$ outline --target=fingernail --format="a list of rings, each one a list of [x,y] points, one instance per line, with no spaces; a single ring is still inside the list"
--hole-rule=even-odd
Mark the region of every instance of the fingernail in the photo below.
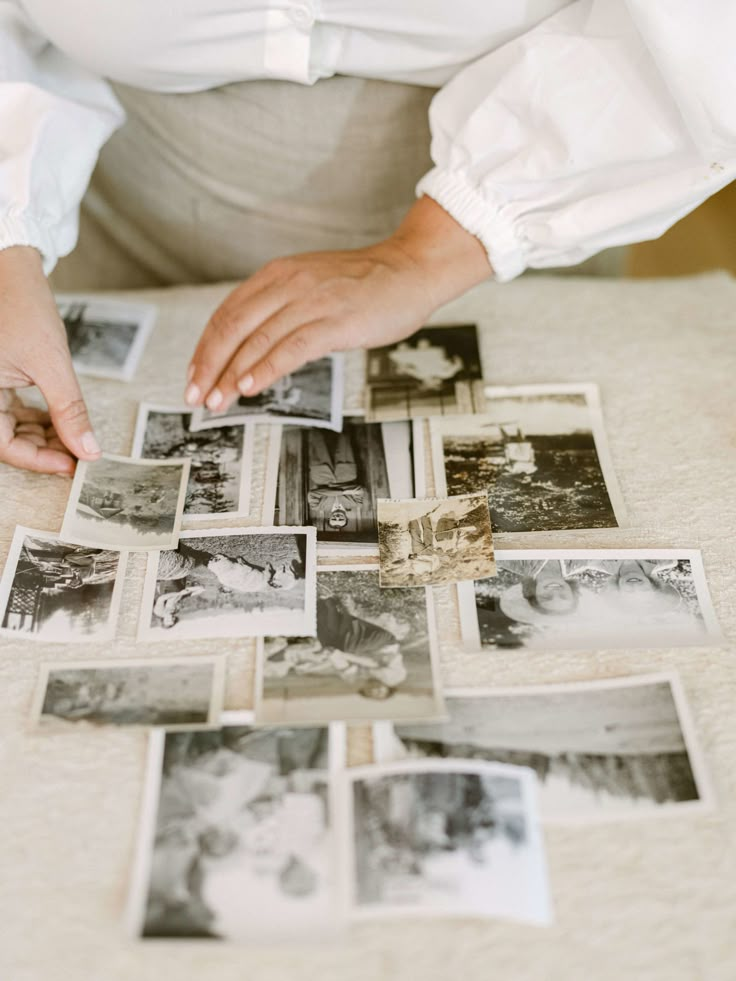
[[[187,383],[191,382],[195,372],[195,366],[191,363],[187,371],[186,379]]]
[[[241,379],[238,383],[238,388],[241,393],[245,394],[252,388],[254,381],[252,374],[248,374]]]
[[[208,409],[215,410],[222,403],[223,399],[222,393],[218,389],[214,389],[210,394],[206,402]]]
[[[199,399],[201,394],[198,386],[194,384],[190,384],[186,390],[185,395],[185,400],[188,405],[195,405]]]
[[[100,454],[101,449],[97,440],[92,432],[88,431],[81,436],[81,444],[85,454],[94,455]]]

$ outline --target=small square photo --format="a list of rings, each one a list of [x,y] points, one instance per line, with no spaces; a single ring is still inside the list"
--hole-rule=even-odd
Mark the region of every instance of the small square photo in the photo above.
[[[68,343],[75,369],[81,375],[129,381],[134,374],[156,317],[156,308],[151,305],[105,299],[84,295],[56,295],[57,306],[66,329]]]

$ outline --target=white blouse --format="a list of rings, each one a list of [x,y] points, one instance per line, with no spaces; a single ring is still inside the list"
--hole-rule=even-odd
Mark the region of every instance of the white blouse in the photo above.
[[[736,2],[730,0],[385,0],[127,0],[0,0],[0,248],[26,243],[42,251],[47,271],[76,244],[79,206],[100,148],[125,117],[105,78],[161,92],[196,91],[246,79],[279,78],[306,84],[337,73],[443,87],[431,105],[433,169],[420,181],[416,192],[434,197],[462,226],[482,240],[498,280],[509,280],[527,268],[576,263],[606,247],[655,237],[736,176]]]

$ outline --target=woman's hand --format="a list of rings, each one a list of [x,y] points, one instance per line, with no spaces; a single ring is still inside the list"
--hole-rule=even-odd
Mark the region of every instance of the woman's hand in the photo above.
[[[306,363],[334,351],[381,346],[402,339],[419,329],[434,310],[492,274],[483,246],[429,197],[417,201],[394,236],[373,246],[349,251],[309,253],[272,261],[234,290],[212,316],[194,353],[190,366],[185,398],[190,407],[205,404],[213,411],[224,411],[239,395],[254,396],[278,379]]]
[[[93,460],[100,455],[69,353],[65,330],[43,271],[40,256],[34,248],[14,247],[0,251],[0,442],[0,461],[25,469],[49,473],[72,474],[76,459]],[[49,412],[25,407],[14,389],[37,385],[49,405]]]

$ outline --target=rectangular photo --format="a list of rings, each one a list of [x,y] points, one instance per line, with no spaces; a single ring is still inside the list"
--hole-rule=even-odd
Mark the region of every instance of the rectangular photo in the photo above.
[[[388,423],[368,423],[361,415],[352,414],[344,418],[342,433],[334,433],[321,429],[287,426],[273,430],[269,458],[266,497],[266,515],[272,512],[275,525],[310,525],[316,528],[318,543],[327,550],[353,549],[360,553],[375,552],[378,544],[376,501],[383,496],[412,497],[423,494],[423,474],[415,473],[413,460],[422,458],[422,434],[420,426],[407,421]]]
[[[684,549],[607,549],[599,550],[546,550],[496,551],[496,576],[457,586],[463,639],[468,650],[530,649],[537,650],[636,647],[695,646],[719,643],[721,635],[709,594],[699,550]]]
[[[225,412],[215,413],[203,407],[193,411],[190,429],[194,432],[208,428],[251,422],[270,423],[286,423],[331,429],[339,432],[342,426],[344,387],[344,363],[342,354],[332,354],[302,366],[291,374],[279,379],[274,385],[255,396],[240,396]]]
[[[487,494],[483,492],[441,499],[405,500],[378,500],[379,551],[379,577],[382,588],[452,583],[495,575],[495,564]]]
[[[253,450],[253,426],[232,425],[195,432],[189,430],[191,412],[183,408],[178,409],[145,403],[140,404],[131,457],[165,459],[186,457],[190,459],[190,471],[183,514],[187,519],[210,518],[215,516],[246,517],[249,511],[250,481]]]
[[[48,642],[77,643],[110,641],[114,638],[120,605],[126,561],[125,553],[117,551],[67,543],[56,534],[23,527],[16,527],[0,585],[0,633]]]
[[[150,553],[145,580],[138,637],[142,641],[220,637],[254,637],[278,632],[289,636],[311,634],[315,631],[315,592],[316,542],[314,528],[242,527],[183,532],[176,549]]]
[[[255,718],[259,724],[313,724],[329,721],[364,722],[376,719],[434,719],[445,715],[438,682],[436,629],[429,590],[405,589],[381,590],[375,566],[320,567],[317,573],[317,636],[289,638],[275,632],[259,646],[256,671]]]
[[[341,926],[336,857],[338,842],[333,813],[332,789],[340,750],[335,744],[337,736],[326,727],[257,729],[248,724],[228,724],[211,731],[155,732],[151,734],[148,768],[128,917],[134,936],[145,939],[201,939],[261,943],[333,934]]]
[[[366,420],[376,422],[482,412],[485,406],[484,389],[477,326],[473,324],[424,327],[406,340],[368,351],[365,399]]]
[[[544,849],[537,812],[535,774],[527,768],[467,760],[442,761],[425,759],[401,763],[348,769],[344,773],[349,860],[346,867],[350,908],[355,919],[406,916],[482,917],[548,925],[552,920]]]
[[[80,723],[90,725],[187,727],[218,725],[223,701],[225,664],[222,658],[187,657],[181,658],[77,662],[42,665],[32,716],[41,726],[73,726]]]
[[[376,725],[373,755],[380,762],[430,758],[482,760],[530,767],[537,773],[541,819],[551,822],[583,822],[679,813],[712,807],[712,792],[679,679],[673,674],[658,674],[580,683],[497,689],[453,689],[446,692],[448,720],[432,725]]]
[[[133,377],[156,318],[156,309],[154,305],[99,298],[85,295],[56,295],[56,302],[66,329],[67,339],[76,372],[80,375],[128,381]]]
[[[450,495],[488,491],[493,532],[537,532],[618,527],[624,519],[622,499],[614,473],[603,428],[597,385],[539,385],[504,388],[486,388],[486,408],[483,415],[430,420],[431,448],[437,493]]]

